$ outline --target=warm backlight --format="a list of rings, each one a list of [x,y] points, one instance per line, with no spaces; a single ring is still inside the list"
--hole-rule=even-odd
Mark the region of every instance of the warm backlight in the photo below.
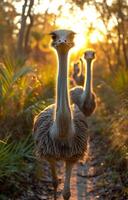
[[[98,18],[99,16],[94,6],[90,6],[86,5],[84,6],[83,10],[82,10],[74,4],[72,4],[65,0],[59,0],[61,1],[56,0],[50,1],[51,0],[46,1],[40,0],[40,4],[36,4],[34,12],[43,14],[47,11],[49,13],[53,13],[57,15],[56,22],[56,26],[59,28],[72,30],[77,33],[75,39],[75,44],[74,51],[77,51],[86,49],[88,43],[96,43],[103,40],[104,39],[103,35],[104,35],[106,31],[104,26],[100,19]],[[22,8],[21,3],[17,2],[15,5],[16,7],[18,12],[22,12]],[[92,26],[92,29],[90,30],[90,26]],[[111,0],[109,0],[109,3],[111,3]]]

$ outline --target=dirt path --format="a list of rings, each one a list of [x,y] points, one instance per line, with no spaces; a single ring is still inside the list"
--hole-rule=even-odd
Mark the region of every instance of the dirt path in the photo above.
[[[116,177],[116,181],[115,183],[115,179],[112,178],[113,173],[110,169],[106,169],[104,166],[104,155],[106,151],[106,148],[105,141],[102,141],[100,136],[97,134],[92,134],[89,143],[88,150],[89,156],[88,154],[89,159],[82,162],[84,163],[80,162],[76,167],[75,165],[72,176],[71,187],[72,195],[71,200],[115,200],[113,199],[121,200],[125,200],[123,197],[119,199],[118,197],[119,189],[120,191],[122,186],[119,177]],[[62,200],[61,196],[59,199]]]
[[[71,181],[71,191],[72,195],[70,199],[73,200],[128,200],[128,197],[121,197],[120,193],[122,188],[122,184],[119,175],[111,169],[105,167],[104,164],[105,160],[105,156],[107,152],[108,146],[108,142],[98,133],[91,132],[90,137],[90,139],[88,145],[88,159],[78,163],[74,168],[73,171]],[[39,182],[33,182],[32,186],[31,186],[29,191],[25,192],[23,196],[19,198],[16,199],[19,200],[53,200],[53,191],[49,168],[47,164],[44,164],[43,169],[44,172],[45,170],[45,177]],[[60,182],[58,190],[58,200],[63,200],[61,193],[62,191],[63,186],[64,168],[63,164],[59,164],[58,167],[58,172],[60,180]]]

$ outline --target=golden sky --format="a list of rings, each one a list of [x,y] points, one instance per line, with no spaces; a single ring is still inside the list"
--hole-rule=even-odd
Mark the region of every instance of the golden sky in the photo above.
[[[61,13],[57,19],[56,23],[59,28],[68,29],[70,29],[76,32],[77,33],[75,41],[76,45],[75,49],[76,48],[78,50],[84,47],[86,48],[87,41],[90,40],[90,42],[94,43],[104,39],[103,35],[106,33],[105,27],[104,26],[101,20],[98,18],[99,16],[94,7],[85,5],[83,9],[82,11],[81,9],[74,4],[73,8],[74,8],[71,12],[71,8],[73,4],[71,5],[68,0],[40,0],[40,4],[37,4],[34,9],[35,12],[38,13],[44,13],[48,8],[48,12],[58,14],[58,9],[61,5]],[[21,12],[22,6],[21,0],[20,3],[16,3],[15,5],[18,11]],[[94,29],[89,37],[87,32],[90,25],[90,23],[93,27],[93,29]],[[113,21],[111,21],[110,24],[110,28],[112,27]],[[111,4],[112,2],[112,0],[108,0],[108,3]],[[100,33],[102,32],[103,34]]]

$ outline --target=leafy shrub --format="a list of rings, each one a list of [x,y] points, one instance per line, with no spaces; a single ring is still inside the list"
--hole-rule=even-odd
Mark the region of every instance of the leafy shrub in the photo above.
[[[26,137],[28,138],[23,138],[21,141],[17,142],[10,142],[10,143],[7,141],[0,141],[0,176],[0,180],[6,177],[6,178],[11,176],[15,174],[16,176],[16,173],[19,177],[19,173],[23,172],[29,169],[27,164],[26,160],[33,158],[32,152],[33,148],[33,142],[30,135]]]
[[[5,137],[5,132],[7,136],[8,135],[12,134],[16,135],[20,134],[21,135],[25,133],[28,133],[32,127],[33,117],[40,112],[40,110],[44,109],[46,105],[46,101],[47,101],[46,97],[44,98],[42,87],[42,83],[38,80],[38,76],[32,67],[24,65],[26,64],[22,61],[17,61],[13,59],[7,57],[6,60],[4,58],[3,63],[0,64],[0,116],[1,138]],[[48,77],[47,79],[47,85],[48,83]],[[46,94],[46,89],[45,92]]]
[[[15,142],[9,139],[3,140],[5,141],[0,141],[0,190],[0,199],[4,200],[17,197],[18,194],[23,193],[23,191],[29,187],[28,179],[31,174],[32,177],[35,166],[33,152],[33,141],[31,135],[27,135],[29,136],[23,138],[19,141]]]
[[[17,107],[19,112],[22,106],[22,100],[24,96],[25,83],[24,82],[26,77],[29,73],[33,71],[34,70],[30,67],[24,66],[20,68],[17,67],[12,64],[10,60],[7,60],[3,63],[5,64],[0,64],[0,99],[1,113],[3,116],[8,115],[13,111],[17,111]]]
[[[105,80],[105,85],[103,89],[101,88],[97,91],[100,97],[100,103],[97,107],[97,119],[99,119],[100,126],[102,126],[102,130],[103,136],[107,138],[109,142],[108,143],[108,151],[106,154],[106,165],[114,170],[120,177],[122,181],[124,188],[127,188],[127,180],[128,172],[127,174],[128,164],[128,70],[123,68],[122,69],[120,68],[117,72],[110,74],[109,79],[108,76]]]

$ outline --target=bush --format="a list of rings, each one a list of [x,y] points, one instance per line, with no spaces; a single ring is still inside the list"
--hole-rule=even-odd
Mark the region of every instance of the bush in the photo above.
[[[0,141],[0,186],[0,194],[3,196],[0,196],[1,200],[3,198],[7,199],[6,196],[11,197],[13,197],[13,195],[21,190],[22,190],[22,186],[18,186],[20,182],[21,181],[25,178],[22,177],[22,173],[23,174],[29,173],[28,174],[32,173],[34,166],[34,165],[31,161],[34,159],[33,154],[33,142],[31,136],[32,135],[30,135],[26,137],[21,139],[19,142],[9,141],[9,139],[2,141]]]
[[[123,68],[113,74],[110,74],[110,77],[106,79],[107,86],[111,88],[111,89],[108,95],[107,90],[105,90],[105,94],[107,98],[102,98],[105,96],[102,97],[102,93],[100,93],[101,98],[103,103],[99,106],[98,111],[98,116],[100,116],[100,120],[104,126],[103,127],[103,134],[108,138],[109,142],[108,151],[106,155],[106,165],[115,170],[117,171],[121,178],[125,189],[126,187],[127,189],[127,180],[128,172],[127,174],[128,164],[128,70],[127,70]],[[114,102],[114,104],[111,104],[111,111],[110,109],[108,113],[108,105],[110,104],[111,96],[115,95]],[[103,115],[102,111],[106,112],[105,111],[106,109],[107,115]],[[103,110],[101,106],[101,105],[103,104],[104,105]]]
[[[10,142],[10,143],[7,141],[0,141],[0,175],[0,179],[6,178],[11,176],[15,174],[19,175],[19,173],[27,170],[28,168],[27,163],[24,161],[33,158],[32,152],[33,148],[33,142],[30,135],[18,142]]]
[[[16,136],[25,134],[31,131],[33,121],[33,117],[37,114],[43,109],[45,108],[47,99],[43,96],[42,86],[38,79],[36,72],[35,72],[33,67],[29,66],[25,66],[25,64],[23,61],[17,62],[13,59],[7,57],[0,65],[0,120],[1,118],[0,123],[1,130],[0,137],[3,138],[7,135],[8,135],[12,134]],[[47,79],[47,83],[48,85],[48,81]],[[50,86],[51,88],[51,84],[50,82]],[[45,92],[46,94],[46,89]]]

